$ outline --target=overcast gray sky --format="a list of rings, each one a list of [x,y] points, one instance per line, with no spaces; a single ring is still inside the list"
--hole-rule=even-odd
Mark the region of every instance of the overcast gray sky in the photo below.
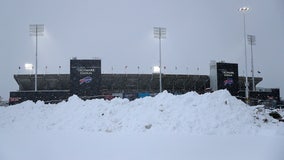
[[[25,63],[35,63],[35,38],[29,36],[29,24],[45,24],[45,35],[39,38],[39,73],[44,73],[47,65],[47,73],[59,73],[58,66],[62,66],[60,73],[69,73],[69,61],[72,57],[83,58],[92,58],[97,57],[102,60],[102,73],[113,73],[137,73],[137,66],[140,66],[140,73],[151,73],[150,67],[159,63],[158,53],[158,40],[153,38],[153,26],[167,27],[167,38],[162,41],[162,66],[166,66],[165,73],[202,74],[209,74],[209,64],[211,60],[239,63],[239,75],[244,76],[244,63],[243,16],[237,10],[244,5],[250,7],[250,11],[246,15],[246,24],[247,34],[252,34],[256,36],[256,45],[253,46],[255,71],[261,71],[255,76],[260,76],[264,79],[257,87],[265,87],[280,88],[283,98],[284,84],[283,62],[284,56],[284,0],[173,0],[54,0],[0,0],[0,17],[1,21],[0,38],[0,51],[1,55],[0,64],[0,96],[7,99],[10,91],[18,90],[18,86],[13,78],[14,74],[30,73],[23,69]],[[248,57],[248,69],[250,70],[250,58]],[[247,54],[250,55],[250,47]],[[128,66],[126,72],[124,66]]]

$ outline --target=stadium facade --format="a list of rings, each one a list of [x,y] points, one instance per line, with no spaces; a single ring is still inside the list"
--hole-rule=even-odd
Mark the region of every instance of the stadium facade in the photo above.
[[[152,74],[101,74],[101,60],[97,59],[70,59],[70,74],[41,74],[37,75],[38,91],[34,91],[35,85],[35,75],[31,74],[15,74],[14,77],[19,86],[19,90],[17,91],[10,92],[9,104],[14,104],[22,102],[26,100],[30,100],[34,101],[41,100],[47,103],[52,102],[59,102],[63,100],[67,100],[71,95],[77,95],[83,99],[101,98],[110,99],[116,96],[124,98],[134,99],[138,97],[142,97],[150,95],[156,95],[159,91],[159,75],[154,73]],[[238,76],[238,65],[233,63],[215,62],[211,62],[210,67],[210,75],[162,74],[162,89],[174,94],[182,94],[191,91],[195,91],[201,94],[209,91],[213,91],[221,89],[227,89],[231,94],[240,98],[244,98],[245,78]],[[268,89],[261,91],[250,91],[252,99],[266,99],[266,97],[271,96],[276,97],[277,100],[280,100],[279,89]],[[255,85],[262,81],[262,77],[255,77]],[[252,90],[252,78],[248,77],[249,89]]]

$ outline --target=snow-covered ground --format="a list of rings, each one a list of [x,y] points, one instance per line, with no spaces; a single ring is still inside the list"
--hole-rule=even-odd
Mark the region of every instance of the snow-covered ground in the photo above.
[[[192,92],[182,95],[173,95],[165,91],[154,97],[147,97],[130,101],[126,99],[116,98],[110,101],[99,99],[83,101],[76,96],[70,97],[68,101],[57,104],[45,104],[41,102],[34,103],[29,101],[17,105],[6,107],[0,107],[0,160],[17,159],[132,159],[240,159],[264,159],[279,160],[284,159],[284,123],[270,117],[268,110],[260,110],[261,106],[250,107],[232,96],[225,89],[211,93],[207,93],[202,95]],[[284,111],[278,110],[283,117]]]

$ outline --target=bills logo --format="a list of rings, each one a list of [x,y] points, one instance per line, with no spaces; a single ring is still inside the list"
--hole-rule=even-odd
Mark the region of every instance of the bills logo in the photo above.
[[[85,83],[90,83],[92,81],[92,77],[88,76],[86,77],[85,77],[79,80],[80,85],[84,84]]]
[[[233,79],[231,78],[226,79],[228,80],[224,80],[224,86],[231,85],[233,84]]]

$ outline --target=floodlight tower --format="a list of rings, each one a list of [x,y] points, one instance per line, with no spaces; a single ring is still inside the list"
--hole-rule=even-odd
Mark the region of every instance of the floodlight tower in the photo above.
[[[249,98],[249,94],[248,85],[249,85],[248,80],[247,65],[247,59],[246,44],[246,22],[245,13],[248,12],[249,8],[247,7],[242,7],[238,10],[243,14],[243,23],[244,27],[243,25],[244,33],[244,44],[245,60],[245,90],[246,102],[248,103]]]
[[[252,46],[256,44],[255,42],[256,40],[255,35],[247,35],[249,45],[251,45],[251,65],[252,79],[253,90],[254,92],[256,90],[255,86],[254,71],[253,55],[253,51]]]
[[[31,24],[30,27],[30,34],[31,36],[35,36],[36,38],[36,57],[35,72],[35,91],[37,91],[37,79],[38,63],[38,36],[43,36],[44,29],[44,25],[42,24]]]
[[[159,40],[159,82],[160,86],[159,89],[161,93],[162,91],[162,82],[161,69],[162,65],[161,58],[161,39],[165,39],[166,37],[166,28],[160,27],[154,27],[154,38],[158,38]]]

